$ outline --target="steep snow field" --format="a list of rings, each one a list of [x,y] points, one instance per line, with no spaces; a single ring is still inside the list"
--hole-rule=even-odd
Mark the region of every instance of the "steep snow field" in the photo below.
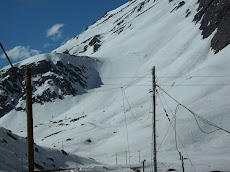
[[[0,128],[1,146],[0,150],[1,154],[0,155],[1,162],[0,163],[0,171],[11,171],[9,172],[23,171],[27,169],[27,148],[26,139],[15,135],[10,132],[12,131],[9,131],[3,128]],[[62,152],[54,149],[46,148],[41,147],[37,145],[34,145],[35,153],[35,169],[41,171],[42,167],[47,169],[62,168],[67,168],[71,165],[76,167],[76,164],[81,165],[94,165],[99,164],[99,163],[92,160],[71,154],[65,155],[61,153]]]
[[[126,151],[127,155],[127,164],[138,164],[140,154],[140,161],[146,160],[148,164],[152,161],[152,93],[148,93],[152,88],[152,79],[151,72],[152,66],[156,67],[157,84],[174,98],[197,114],[226,130],[230,130],[230,115],[229,99],[230,76],[229,57],[230,45],[215,55],[210,46],[210,41],[213,35],[203,40],[199,28],[199,24],[195,25],[192,21],[198,6],[194,0],[185,0],[185,5],[170,13],[179,3],[179,1],[169,2],[165,0],[154,1],[146,0],[144,6],[139,4],[144,1],[139,0],[130,2],[111,12],[91,26],[79,36],[72,39],[54,51],[60,53],[69,50],[70,54],[91,56],[102,62],[102,66],[98,69],[103,85],[99,88],[93,89],[82,95],[76,96],[66,96],[64,100],[54,100],[54,102],[42,105],[34,104],[34,137],[36,143],[43,146],[60,149],[64,146],[64,150],[79,155],[92,158],[100,162],[112,165],[116,165],[116,153],[118,165],[126,164]],[[218,129],[195,118],[189,111],[179,105],[158,88],[156,112],[157,110],[157,136],[158,164],[159,170],[166,171],[171,168],[181,171],[181,162],[176,147],[174,126],[177,134],[177,147],[185,158],[185,171],[210,171],[214,170],[225,171],[230,171],[230,134],[221,130],[208,134],[201,131],[210,132]],[[22,136],[26,136],[26,116],[24,112],[17,112],[13,110],[0,119],[0,125]],[[96,51],[87,43],[96,35],[100,35],[99,40],[100,48]],[[170,124],[164,112],[165,107],[172,124]],[[185,17],[189,8],[190,14],[186,19]],[[88,45],[85,52],[79,53]],[[123,20],[120,25],[116,24]],[[151,171],[151,167],[146,170]]]

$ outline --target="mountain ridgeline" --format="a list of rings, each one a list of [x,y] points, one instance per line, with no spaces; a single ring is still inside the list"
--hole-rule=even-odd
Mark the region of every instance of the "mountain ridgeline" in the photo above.
[[[230,97],[228,96],[230,79],[229,75],[230,31],[229,0],[131,0],[118,8],[108,12],[99,20],[90,26],[82,33],[72,38],[50,53],[32,57],[13,65],[24,85],[25,66],[32,67],[32,74],[34,121],[35,142],[46,147],[65,150],[74,154],[85,156],[116,168],[125,163],[125,155],[131,157],[128,165],[123,165],[130,171],[129,166],[138,164],[140,155],[142,159],[146,159],[146,171],[151,171],[149,166],[153,159],[153,132],[151,116],[153,111],[152,86],[152,77],[151,72],[154,66],[157,86],[156,99],[156,127],[157,135],[156,142],[158,154],[157,158],[159,171],[181,171],[181,160],[177,153],[176,148],[189,160],[185,162],[186,171],[229,171],[230,153],[229,142],[230,144],[229,129]],[[26,138],[25,94],[12,69],[8,66],[0,70],[0,117],[0,125],[18,135]],[[2,134],[2,143],[13,141],[6,134]],[[46,169],[55,163],[51,160],[46,167],[42,161],[35,161]],[[16,152],[14,148],[15,140],[9,148],[11,152]],[[116,154],[119,161],[117,166],[114,166]],[[103,167],[105,171],[126,171],[124,170],[111,170]],[[12,162],[11,157],[6,157],[7,161]],[[0,128],[0,134],[6,132]],[[4,148],[0,153],[4,155]],[[53,158],[56,163],[56,157],[46,157]],[[21,164],[19,158],[17,164]]]
[[[98,71],[95,68],[98,62],[88,57],[82,57],[72,56],[65,54],[59,54],[54,53],[48,54],[40,55],[33,57],[34,61],[25,61],[21,64],[19,63],[15,65],[14,70],[10,67],[4,68],[0,71],[0,115],[1,117],[13,109],[17,111],[25,110],[24,102],[26,98],[25,93],[20,84],[14,71],[16,71],[21,80],[24,81],[25,76],[25,66],[30,67],[32,71],[33,103],[43,104],[47,102],[51,102],[57,99],[62,99],[68,95],[74,96],[79,95],[86,93],[86,89],[91,89],[96,87],[100,87],[102,83],[100,79]]]
[[[99,20],[92,25],[87,27],[86,31],[89,32],[94,29],[101,26],[102,24],[106,24],[110,25],[109,30],[105,30],[103,33],[100,29],[96,35],[92,35],[92,33],[90,38],[82,37],[82,34],[76,36],[68,41],[62,46],[53,51],[56,52],[63,53],[67,52],[71,54],[78,55],[90,55],[95,53],[102,48],[104,41],[108,40],[108,35],[119,34],[123,33],[128,30],[132,30],[134,21],[145,13],[146,13],[157,5],[161,1],[157,0],[143,0],[145,1],[130,0],[130,2],[120,8],[120,10],[113,13],[107,13]],[[194,10],[196,10],[192,21],[196,24],[200,24],[200,29],[202,32],[203,39],[206,39],[214,33],[213,37],[211,41],[211,47],[215,53],[217,53],[230,44],[230,0],[197,0],[198,8]],[[185,18],[191,15],[194,9],[185,7],[188,1],[181,0],[183,1],[168,0],[168,3],[173,4],[173,7],[170,13],[182,8],[185,12]],[[131,7],[133,7],[128,12],[124,13],[124,11]]]

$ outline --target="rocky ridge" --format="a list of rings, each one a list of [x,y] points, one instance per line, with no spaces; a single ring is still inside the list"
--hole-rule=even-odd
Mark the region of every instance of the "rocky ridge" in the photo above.
[[[125,33],[124,31],[132,30],[133,24],[137,18],[147,12],[152,8],[156,6],[161,1],[157,0],[147,0],[141,1],[131,0],[130,2],[119,8],[119,10],[106,13],[103,17],[92,25],[87,27],[86,31],[87,33],[102,25],[106,23],[110,25],[109,30],[102,31],[94,33],[95,34],[86,39],[81,37],[85,34],[81,34],[73,38],[68,41],[62,46],[53,51],[55,52],[67,52],[71,54],[79,55],[91,55],[95,53],[100,50],[103,46],[104,41],[108,41],[110,35]],[[213,37],[211,41],[211,47],[215,53],[217,53],[230,44],[230,0],[198,0],[197,3],[198,7],[193,18],[193,22],[196,24],[200,23],[200,29],[202,32],[203,39],[208,37],[214,33]],[[173,7],[170,13],[174,12],[181,8],[186,11],[185,19],[192,13],[190,8],[187,9],[184,7],[187,1],[181,1],[169,0],[168,4],[172,4]],[[124,11],[129,11],[125,13]]]
[[[90,89],[96,87],[98,87],[102,84],[100,79],[99,74],[95,68],[98,62],[94,60],[87,57],[80,57],[67,55],[57,54],[52,54],[38,55],[41,57],[51,57],[52,60],[48,60],[44,58],[36,62],[30,62],[26,64],[18,65],[13,69],[8,67],[1,69],[0,74],[0,115],[1,117],[13,109],[18,111],[25,110],[24,102],[26,98],[24,90],[21,87],[16,75],[14,71],[15,70],[22,81],[24,81],[25,66],[31,67],[32,71],[33,103],[43,104],[46,102],[51,102],[57,99],[63,99],[65,96],[70,95],[74,96],[82,94],[86,92],[86,89]],[[70,58],[73,62],[67,62]],[[59,59],[55,59],[58,57]]]

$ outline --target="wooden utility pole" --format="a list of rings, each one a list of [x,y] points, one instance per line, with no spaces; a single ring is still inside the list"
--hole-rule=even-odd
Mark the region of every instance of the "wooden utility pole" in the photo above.
[[[182,161],[182,172],[185,172],[184,167],[184,158],[183,155],[181,159]]]
[[[145,160],[141,163],[143,163],[143,172],[144,172],[144,168],[145,168],[144,164],[146,160]]]
[[[153,84],[152,85],[153,89],[152,87],[153,91],[153,143],[154,145],[153,144],[154,149],[153,147],[154,163],[154,172],[157,172],[157,158],[156,143],[156,101],[155,96],[156,90],[155,75],[155,65],[152,70],[152,80]]]
[[[31,78],[31,68],[27,67],[26,66],[25,74],[26,92],[26,103],[27,121],[27,148],[28,166],[28,172],[34,172],[34,148],[33,131],[33,124],[32,107],[32,95]]]
[[[117,160],[117,152],[116,155],[116,165],[118,165]]]

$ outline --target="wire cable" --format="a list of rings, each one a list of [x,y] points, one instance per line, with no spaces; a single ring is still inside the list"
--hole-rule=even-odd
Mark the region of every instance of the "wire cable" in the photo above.
[[[230,131],[227,130],[222,128],[223,127],[220,127],[204,118],[199,115],[195,113],[184,105],[182,104],[174,98],[162,88],[158,85],[156,86],[159,88],[167,95],[173,100],[178,103],[178,105],[183,107],[189,111],[194,117],[198,125],[198,126],[201,130],[203,132],[207,134],[210,134],[219,130],[225,131],[226,132],[230,134]],[[199,122],[198,124],[197,118],[201,120],[203,122],[216,128],[217,128],[216,130],[209,132],[203,131],[200,127]]]
[[[175,136],[176,150],[177,150],[179,155],[180,155],[180,152],[178,148],[177,139],[176,125],[176,115],[175,118],[175,122],[174,126]],[[167,117],[170,123],[172,123],[166,110],[160,96],[159,95],[158,91],[157,93],[158,97],[166,114]],[[176,109],[175,112],[177,109],[176,107]]]
[[[12,69],[16,76],[19,81],[20,84],[23,90],[24,91],[25,91],[25,87],[22,82],[15,69],[8,56],[6,52],[1,43],[0,44],[0,45],[2,49],[10,64]]]
[[[130,160],[130,152],[129,139],[128,129],[127,122],[127,117],[125,111],[126,113],[125,106],[124,96],[124,92],[123,88],[121,88],[122,92],[123,102],[123,106],[125,118],[126,131],[127,135],[126,139],[127,139],[128,152],[129,156],[129,164],[131,167]]]
[[[134,84],[132,83],[134,83],[143,78],[144,78],[144,76],[148,75],[150,73],[150,69],[149,71],[136,79],[132,81],[127,84],[123,85],[123,87],[125,90],[127,88],[124,88],[124,87],[128,87],[129,86]]]
[[[134,119],[138,121],[140,123],[145,123],[149,118],[149,114],[146,120],[142,121],[135,117],[134,113],[133,112],[130,104],[127,97],[124,89],[123,88],[123,93],[126,100],[128,104],[129,108],[130,111]]]
[[[175,131],[175,133],[177,137],[174,138],[178,138],[178,139],[180,142],[188,158],[190,162],[192,167],[193,167],[194,171],[196,172],[195,166],[194,165],[191,160],[190,156],[189,156],[187,151],[186,150],[184,145],[181,140],[179,136],[176,132],[176,130],[175,126],[173,126],[172,122],[169,117],[167,113],[166,109],[164,109],[166,111],[166,115],[168,119],[168,120],[172,126],[174,131]],[[163,102],[161,100],[160,101],[161,103],[163,108],[164,108]],[[178,148],[177,149],[177,150],[180,156],[180,152]],[[159,99],[160,99],[159,94],[158,95]]]

